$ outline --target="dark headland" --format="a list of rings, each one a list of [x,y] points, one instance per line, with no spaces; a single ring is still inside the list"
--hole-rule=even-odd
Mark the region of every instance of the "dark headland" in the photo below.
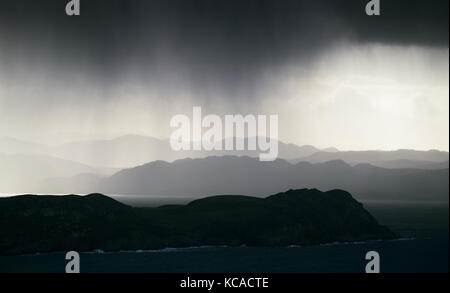
[[[395,238],[394,233],[382,226],[347,191],[335,190],[324,192],[314,189],[299,189],[277,194],[264,198],[259,198],[244,196],[216,196],[194,201],[186,205],[176,205],[153,208],[136,208],[125,205],[104,195],[94,194],[83,196],[70,195],[64,196],[47,196],[25,195],[0,199],[0,255],[13,254],[40,253],[71,250],[88,251],[99,249],[107,251],[150,249],[159,249],[169,247],[185,247],[205,245],[257,246],[313,245],[323,243]]]

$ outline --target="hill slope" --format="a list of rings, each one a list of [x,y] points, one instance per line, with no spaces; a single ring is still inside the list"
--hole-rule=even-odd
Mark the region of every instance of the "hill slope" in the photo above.
[[[73,195],[60,197],[27,195],[9,198],[0,198],[0,254],[19,254],[37,252],[66,251],[72,250],[81,251],[100,249],[111,251],[145,249],[154,249],[166,247],[182,247],[202,245],[260,245],[265,246],[298,244],[308,245],[338,241],[353,241],[371,239],[390,238],[396,236],[385,227],[380,226],[372,216],[348,193],[340,190],[325,192],[303,189],[277,194],[264,199],[244,196],[216,196],[194,201],[185,206],[165,206],[157,208],[132,208],[99,194],[95,194],[83,197]]]

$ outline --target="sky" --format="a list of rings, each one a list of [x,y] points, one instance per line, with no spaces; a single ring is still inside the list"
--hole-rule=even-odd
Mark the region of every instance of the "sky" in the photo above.
[[[365,13],[366,0],[285,0],[168,0],[164,1],[134,0],[81,0],[81,16],[69,17],[65,14],[66,0],[13,1],[0,0],[0,135],[51,144],[87,138],[106,138],[129,133],[168,138],[172,130],[169,124],[172,116],[178,114],[192,115],[192,106],[201,106],[204,114],[279,114],[279,139],[286,142],[349,150],[410,148],[423,150],[436,149],[449,151],[449,83],[448,0],[381,0],[381,15],[369,17]]]

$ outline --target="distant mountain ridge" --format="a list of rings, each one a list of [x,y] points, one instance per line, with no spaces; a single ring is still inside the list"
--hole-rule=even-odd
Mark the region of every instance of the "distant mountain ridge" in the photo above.
[[[97,170],[87,165],[71,161],[43,155],[29,155],[15,154],[7,155],[0,153],[0,192],[21,192],[34,190],[38,184],[49,177],[62,176],[73,176],[82,173],[96,173]]]
[[[134,180],[118,180],[127,187],[110,184],[114,189],[107,188],[100,182],[109,180],[100,178],[109,176],[124,168],[107,168],[98,166],[120,166],[130,169],[153,162],[162,166],[166,164],[156,162],[160,160],[174,162],[176,167],[182,165],[176,161],[188,158],[205,158],[213,156],[222,157],[228,156],[259,157],[260,151],[189,151],[175,152],[170,149],[169,141],[139,135],[126,135],[113,139],[81,141],[51,147],[10,138],[0,138],[0,193],[35,191],[53,193],[58,191],[90,193],[96,191],[107,191],[131,193],[137,192],[146,194],[157,192],[168,193],[188,191],[192,193],[196,192],[195,187],[184,189],[176,186],[189,186],[189,183],[173,184],[176,188],[163,186],[168,177],[164,177],[150,186],[142,182],[154,180],[139,174],[134,186],[127,185]],[[342,152],[334,148],[320,150],[312,146],[300,146],[279,142],[279,157],[295,164],[302,162],[323,163],[331,161],[340,160],[354,166],[362,163],[389,169],[423,169],[424,175],[433,174],[425,170],[448,170],[448,152],[403,150],[393,151],[354,151]],[[268,186],[266,191],[259,189],[243,189],[251,194],[268,194],[280,189],[291,188],[313,187],[317,180],[307,179],[296,180],[289,174],[282,175],[273,174],[272,178],[278,178],[278,181],[266,180],[262,171],[258,170],[258,180],[274,182],[272,187]],[[325,178],[319,186],[330,188],[341,188],[358,191],[357,196],[363,196],[367,193],[372,197],[374,192],[367,192],[364,188],[353,189],[354,186],[345,182],[328,184],[331,178]],[[229,190],[216,183],[215,187],[210,183],[195,179],[192,184],[203,187],[199,190],[200,194]],[[245,185],[233,177],[236,172],[224,171],[231,178],[227,181],[239,187],[230,191],[239,193]],[[170,171],[169,175],[179,182],[192,175],[184,176]],[[192,169],[185,173],[204,172],[207,179],[208,174],[200,164],[199,171]],[[435,189],[440,188],[439,184],[430,188],[433,199],[436,197]],[[280,163],[276,161],[267,165],[270,169]],[[412,192],[414,198],[422,198],[426,195],[419,196],[416,192]],[[152,170],[157,178],[162,174]],[[382,198],[390,194],[382,192]],[[247,145],[248,139],[244,139],[244,145]],[[395,175],[404,171],[395,171]],[[243,159],[244,168],[247,160]],[[407,191],[406,187],[399,191]],[[360,174],[356,178],[364,177]],[[213,187],[220,188],[215,191]],[[164,167],[159,171],[164,172]],[[321,172],[320,176],[327,173]],[[388,171],[378,173],[390,173]]]
[[[421,169],[428,170],[449,169],[449,161],[441,162],[424,161],[416,160],[418,161],[410,160],[392,160],[390,161],[386,161],[372,162],[371,164],[375,166],[384,168],[393,169]]]
[[[389,239],[397,236],[388,229],[380,224],[347,192],[340,190],[324,191],[302,189],[304,190],[291,190],[273,195],[264,199],[245,196],[216,196],[194,201],[184,206],[164,206],[157,208],[132,208],[100,194],[94,194],[82,197],[73,195],[65,196],[37,196],[27,195],[0,199],[0,255],[63,251],[91,251],[99,249],[106,251],[149,249],[158,249],[168,247],[185,247],[205,245],[260,246],[312,245],[339,241],[343,242],[376,239]]]
[[[0,153],[11,154],[30,154],[51,156],[97,167],[118,168],[128,168],[154,161],[161,160],[171,162],[179,159],[190,158],[199,158],[211,156],[220,156],[229,155],[258,157],[261,151],[173,151],[170,146],[170,141],[146,136],[134,135],[125,135],[113,139],[91,140],[77,141],[51,147],[9,138],[0,138]],[[279,141],[278,146],[278,157],[286,159],[294,159],[300,157],[308,156],[321,150],[310,145],[300,146],[293,144],[287,144]],[[233,138],[235,140],[244,140],[244,145],[248,146],[248,138],[243,139]],[[224,146],[224,141],[229,139],[225,139],[221,142]]]
[[[203,158],[213,156],[226,156],[224,155],[259,157],[260,151],[173,151],[170,146],[170,141],[147,136],[133,135],[125,135],[112,139],[75,141],[57,146],[48,146],[7,137],[0,138],[0,154],[44,155],[80,163],[96,168],[113,168],[117,169],[128,168],[159,160],[170,162],[186,158]],[[394,168],[425,168],[429,167],[433,169],[432,163],[442,163],[450,161],[448,152],[432,151],[399,150],[395,151],[340,151],[333,147],[327,148],[322,150],[310,145],[299,146],[291,143],[284,143],[279,140],[279,147],[278,158],[289,160],[295,163],[306,161],[314,163],[335,160],[342,160],[350,164],[367,163],[383,167]],[[244,145],[248,145],[248,138],[242,139],[233,138],[237,140],[244,140]],[[407,166],[401,162],[408,161]]]
[[[433,170],[407,169],[388,169],[376,167],[368,164],[361,164],[352,166],[340,160],[314,164],[306,162],[293,164],[281,159],[271,162],[260,162],[257,158],[225,156],[199,159],[184,159],[170,163],[162,161],[153,162],[136,167],[122,170],[112,176],[97,180],[96,184],[88,185],[85,181],[78,184],[76,180],[72,181],[68,189],[53,190],[53,192],[64,193],[68,192],[89,193],[94,191],[108,194],[173,195],[200,196],[206,194],[245,194],[253,196],[266,196],[274,193],[278,190],[305,188],[334,189],[340,189],[347,190],[360,199],[407,200],[448,201],[449,176],[449,169]],[[48,181],[46,186],[52,190],[52,183]]]
[[[54,154],[59,157],[71,157],[73,160],[97,166],[106,166],[122,168],[133,167],[153,161],[160,160],[170,162],[181,159],[188,158],[201,158],[211,156],[220,156],[229,155],[259,157],[260,151],[201,151],[173,151],[168,140],[163,140],[150,137],[132,135],[128,135],[109,140],[87,141],[76,142],[63,145],[55,149]],[[278,157],[286,159],[292,159],[311,155],[320,150],[312,146],[307,145],[303,146],[298,146],[294,144],[287,144],[279,141],[278,148]],[[234,140],[243,140],[246,147],[248,144],[248,138],[244,139],[240,139],[234,138]],[[222,145],[228,139],[223,139]]]
[[[307,161],[313,163],[318,163],[336,160],[342,160],[350,164],[366,163],[375,164],[382,162],[407,160],[411,163],[415,161],[422,162],[439,163],[449,161],[449,153],[435,150],[423,151],[410,150],[402,149],[404,150],[386,151],[352,151],[330,152],[326,152],[320,151],[305,157],[299,158],[292,162]]]

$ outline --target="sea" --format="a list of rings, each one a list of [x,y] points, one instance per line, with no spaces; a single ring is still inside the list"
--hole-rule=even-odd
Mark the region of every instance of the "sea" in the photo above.
[[[314,246],[258,247],[247,247],[208,246],[181,248],[166,248],[161,250],[108,252],[100,250],[80,253],[80,271],[87,273],[364,273],[368,261],[365,257],[368,251],[377,251],[380,257],[380,272],[385,273],[449,273],[449,203],[409,201],[362,201],[365,208],[382,224],[387,226],[399,235],[398,239],[385,241],[379,240],[345,243],[330,243]],[[0,256],[0,272],[47,273],[64,273],[66,264],[65,252],[22,255],[16,256]],[[166,204],[185,204],[193,198],[158,196],[129,196],[113,195],[112,197],[129,205],[150,207]]]

